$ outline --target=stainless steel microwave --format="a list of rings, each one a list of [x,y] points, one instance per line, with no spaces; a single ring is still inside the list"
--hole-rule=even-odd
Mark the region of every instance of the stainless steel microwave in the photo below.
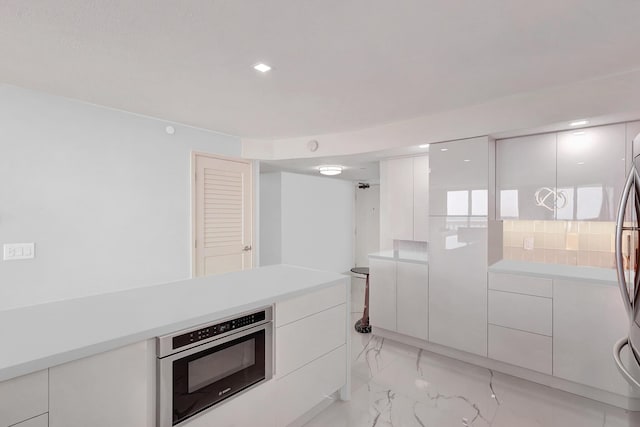
[[[157,338],[158,407],[157,420],[158,427],[170,427],[179,425],[190,418],[219,404],[225,400],[271,379],[273,370],[273,345],[272,306],[260,309]]]

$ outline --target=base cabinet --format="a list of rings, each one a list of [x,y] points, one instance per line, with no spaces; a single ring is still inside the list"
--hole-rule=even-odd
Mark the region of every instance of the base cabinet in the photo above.
[[[369,277],[370,285],[370,323],[374,326],[393,331],[396,331],[397,326],[396,319],[396,262],[394,261],[370,258],[369,263],[370,273]]]
[[[438,344],[486,357],[487,352],[487,218],[455,217],[430,217],[429,270],[429,340]]]
[[[311,409],[325,401],[331,401],[334,393],[346,384],[347,378],[346,351],[346,345],[344,345],[309,363],[298,370],[284,377],[278,379],[276,383],[278,408],[276,415],[276,425],[280,427],[288,426]]]
[[[155,427],[155,340],[149,340],[50,368],[50,402],[49,427]]]
[[[398,262],[396,268],[396,304],[397,314],[396,318],[397,328],[397,332],[413,337],[427,340],[428,336],[428,266],[423,264],[418,264],[403,262]]]
[[[273,398],[276,391],[275,381],[271,380],[252,389],[241,395],[227,401],[212,409],[194,417],[184,423],[184,427],[243,427],[257,425],[268,427],[276,427],[276,399]]]
[[[554,376],[623,395],[630,395],[630,387],[618,371],[612,355],[613,347],[616,341],[628,334],[628,320],[617,285],[609,285],[587,284],[581,281],[563,280],[554,280],[553,341],[553,372]]]
[[[43,370],[6,381],[0,383],[0,427],[5,427],[12,426],[23,421],[32,419],[38,415],[45,414],[48,410],[48,370]]]
[[[428,339],[428,274],[429,268],[427,264],[385,260],[371,257],[369,262],[370,268],[370,323],[374,326],[424,340]]]

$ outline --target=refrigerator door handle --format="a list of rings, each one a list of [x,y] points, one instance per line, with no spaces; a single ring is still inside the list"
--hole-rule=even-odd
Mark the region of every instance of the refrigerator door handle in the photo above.
[[[637,204],[639,202],[638,197],[640,185],[640,178],[634,164],[632,165],[624,186],[617,214],[615,237],[615,251],[616,267],[619,287],[625,309],[631,319],[633,315],[633,308],[627,282],[625,276],[622,247],[623,245],[623,232],[627,229],[637,228],[637,223],[635,227],[625,228],[624,225],[625,214],[628,201],[633,191],[635,196],[636,204],[636,210],[640,209]],[[634,288],[637,288],[638,274],[634,274]]]
[[[613,353],[615,362],[619,371],[627,381],[629,383],[636,386],[638,388],[640,388],[640,381],[632,376],[632,375],[622,362],[621,357],[621,351],[629,342],[627,337],[621,339],[614,345],[614,349]]]
[[[636,305],[636,301],[638,296],[638,290],[640,287],[640,263],[636,255],[635,250],[631,254],[632,248],[636,246],[632,244],[629,248],[629,261],[633,260],[634,268],[634,274],[633,287],[630,293],[630,300],[633,313],[632,319],[635,319],[638,308]],[[633,170],[635,174],[634,178],[635,202],[636,223],[634,227],[632,227],[634,232],[640,231],[640,177],[634,165]],[[631,237],[629,241],[635,241]]]

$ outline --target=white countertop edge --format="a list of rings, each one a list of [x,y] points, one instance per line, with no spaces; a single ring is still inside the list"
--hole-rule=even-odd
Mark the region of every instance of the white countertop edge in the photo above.
[[[213,311],[209,314],[192,317],[176,322],[171,322],[152,328],[146,328],[137,332],[113,337],[94,343],[75,347],[61,352],[57,352],[37,358],[29,359],[8,365],[0,366],[0,382],[63,364],[109,351],[160,336],[214,321],[247,311],[270,305],[342,283],[350,286],[350,277],[342,274],[334,273],[335,279],[291,291],[280,293],[276,292],[272,296],[228,307],[224,309]],[[98,299],[106,295],[125,294],[130,291],[120,292],[84,297],[73,300],[56,301],[50,304],[90,299],[94,298]],[[31,309],[48,305],[48,304],[40,304],[35,306],[30,306],[14,309],[7,311],[15,311],[23,309]],[[307,269],[303,267],[281,265],[285,268],[292,267],[299,270],[305,269],[311,272],[319,270]],[[186,282],[182,280],[157,286],[166,286]],[[148,291],[155,287],[151,286],[144,289]]]
[[[419,264],[428,265],[428,259],[422,259],[408,258],[400,256],[395,256],[391,254],[379,253],[368,254],[368,257],[372,258],[388,260],[402,262]]]
[[[488,267],[488,272],[523,275],[527,276],[565,280],[577,280],[599,285],[612,286],[618,286],[615,270],[603,269],[592,267],[592,271],[585,270],[590,267],[580,267],[538,263],[520,261],[502,260]],[[601,277],[601,274],[612,275],[612,278]]]

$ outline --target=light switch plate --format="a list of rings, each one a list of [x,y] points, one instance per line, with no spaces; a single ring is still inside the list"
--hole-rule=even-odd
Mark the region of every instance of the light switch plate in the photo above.
[[[34,243],[16,243],[12,244],[3,244],[3,258],[5,261],[16,260],[31,259],[35,257],[35,247]]]
[[[526,250],[533,250],[534,248],[534,237],[532,236],[528,236],[523,238],[523,248]]]

